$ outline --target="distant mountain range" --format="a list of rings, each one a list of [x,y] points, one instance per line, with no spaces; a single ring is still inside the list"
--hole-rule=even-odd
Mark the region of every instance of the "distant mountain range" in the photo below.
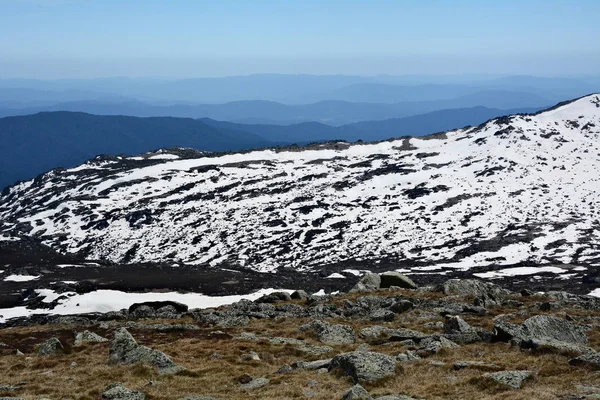
[[[392,119],[422,114],[440,110],[481,107],[496,109],[494,117],[501,110],[507,114],[517,109],[541,109],[549,106],[551,102],[535,95],[516,93],[479,92],[450,100],[400,102],[391,104],[385,103],[362,103],[332,100],[302,105],[288,105],[270,101],[258,100],[240,101],[221,104],[208,104],[192,105],[188,104],[166,105],[158,105],[146,103],[136,100],[98,100],[63,102],[51,105],[20,108],[0,108],[0,117],[32,114],[51,111],[68,111],[102,115],[123,115],[143,117],[162,117],[166,116],[188,118],[204,118],[248,124],[268,124],[287,125],[305,122],[320,122],[328,125],[339,126],[357,122]]]
[[[488,77],[466,76],[462,77],[374,76],[370,77],[333,75],[291,75],[264,74],[258,75],[173,80],[114,78],[48,81],[25,79],[0,79],[0,108],[19,108],[52,104],[63,102],[112,98],[128,98],[156,104],[169,105],[180,103],[192,104],[205,103],[209,104],[261,99],[289,104],[309,104],[328,100],[386,103],[434,101],[458,99],[475,94],[482,102],[441,108],[456,108],[479,105],[495,108],[508,108],[542,106],[555,103],[565,98],[572,98],[600,90],[600,81],[599,77],[559,78],[544,78],[528,76]],[[403,116],[396,115],[385,118]]]
[[[381,121],[369,121],[335,127],[316,122],[307,122],[290,125],[241,124],[204,118],[200,119],[165,117],[102,116],[76,112],[44,112],[31,115],[0,118],[0,188],[20,180],[29,179],[53,168],[74,166],[99,154],[137,154],[161,148],[186,147],[212,152],[223,152],[291,144],[303,144],[333,140],[358,141],[370,141],[410,135],[419,136],[439,131],[479,124],[489,119],[502,115],[538,111],[534,109],[503,110],[475,107],[464,109],[443,110],[421,115]]]

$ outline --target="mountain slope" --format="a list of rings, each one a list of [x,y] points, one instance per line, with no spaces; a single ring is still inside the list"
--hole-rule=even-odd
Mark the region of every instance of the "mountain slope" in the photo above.
[[[121,116],[99,116],[80,113],[54,112],[18,117],[0,118],[0,187],[21,179],[29,178],[56,167],[72,167],[99,154],[136,154],[164,147],[180,146],[191,147],[204,151],[230,151],[267,146],[274,144],[249,132],[215,128],[198,120],[175,118],[141,118]]]
[[[502,117],[478,126],[423,138],[408,138],[365,144],[330,143],[303,148],[280,149],[193,158],[174,153],[169,161],[148,156],[134,158],[93,160],[71,170],[55,171],[5,190],[0,199],[0,229],[8,233],[33,235],[60,252],[78,252],[87,257],[124,262],[160,261],[217,265],[239,265],[268,272],[287,268],[310,270],[333,265],[343,267],[380,263],[425,274],[479,268],[505,268],[513,265],[570,263],[586,269],[600,265],[598,210],[600,206],[598,194],[600,159],[600,95],[591,95],[534,115]]]
[[[203,119],[198,121],[179,118],[134,118],[123,116],[100,116],[78,113],[62,112],[44,113],[21,117],[0,119],[0,149],[5,155],[0,161],[0,188],[19,180],[28,179],[56,167],[72,167],[98,154],[136,154],[158,148],[178,146],[191,147],[204,151],[234,151],[278,144],[305,144],[318,141],[339,140],[355,141],[359,139],[370,141],[406,135],[421,135],[464,126],[478,124],[492,117],[506,115],[506,111],[481,108],[448,110],[408,118],[388,121],[371,121],[355,125],[335,127],[315,122],[308,122],[290,125],[271,125],[241,124]],[[514,112],[529,111],[520,108]]]

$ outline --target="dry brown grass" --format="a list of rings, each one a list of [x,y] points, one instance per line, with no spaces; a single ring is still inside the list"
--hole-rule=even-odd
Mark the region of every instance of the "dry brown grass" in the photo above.
[[[0,357],[0,384],[14,384],[25,381],[29,383],[12,395],[32,399],[44,394],[53,399],[97,399],[108,383],[119,381],[131,388],[140,390],[147,394],[149,399],[175,399],[190,395],[212,396],[218,399],[289,399],[306,398],[305,392],[312,391],[312,399],[322,400],[339,399],[352,384],[348,379],[314,371],[297,371],[282,375],[274,374],[281,365],[312,358],[300,355],[292,345],[272,345],[267,341],[240,341],[226,338],[214,339],[209,334],[217,328],[203,327],[197,331],[159,333],[149,330],[129,330],[139,342],[165,352],[177,363],[187,368],[187,373],[175,376],[159,376],[153,368],[144,365],[108,366],[108,343],[72,347],[74,328],[46,325],[0,330],[0,340],[26,352],[25,356],[12,355]],[[585,369],[570,367],[565,356],[548,354],[536,355],[513,348],[504,343],[479,343],[443,351],[435,356],[416,363],[400,366],[396,376],[374,385],[364,385],[373,395],[404,394],[427,399],[559,399],[576,392],[576,385],[600,386],[600,374]],[[527,369],[536,371],[536,376],[519,391],[509,390],[493,385],[481,378],[482,371],[471,369],[454,371],[452,364],[460,360],[481,361],[497,364],[506,370]],[[285,321],[263,320],[252,320],[248,327],[224,330],[233,337],[243,331],[302,339],[311,344],[319,344],[309,334],[297,332],[297,327],[308,320],[290,319]],[[377,324],[418,330],[433,333],[433,329],[424,329],[423,324],[431,320],[420,318],[421,310],[410,310],[389,323],[375,323],[364,321],[337,321],[352,325],[357,330]],[[66,355],[42,357],[34,353],[34,346],[50,337],[58,337],[68,346]],[[265,387],[251,391],[242,391],[235,379],[245,373],[258,377],[267,377],[272,381]],[[474,326],[489,327],[492,316],[517,311],[517,309],[491,309],[490,317],[470,316],[465,318]],[[407,350],[397,344],[372,346],[372,350],[388,354],[395,354]],[[255,350],[261,357],[261,362],[240,362],[239,355]],[[591,346],[600,349],[600,331],[589,331]],[[351,351],[361,343],[360,339],[355,345],[335,346],[335,352]],[[113,332],[94,328],[95,332],[110,338]],[[444,362],[445,366],[430,365],[431,360]],[[309,388],[308,383],[313,380],[320,382],[317,386]],[[582,315],[574,310],[561,310],[573,315]],[[161,321],[167,323],[191,322],[185,321]],[[353,294],[343,297],[352,299],[358,296]]]

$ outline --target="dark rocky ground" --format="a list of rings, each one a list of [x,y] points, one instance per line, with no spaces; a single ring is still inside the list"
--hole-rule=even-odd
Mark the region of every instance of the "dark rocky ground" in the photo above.
[[[295,289],[302,288],[311,294],[323,289],[327,293],[338,291],[345,292],[353,286],[357,277],[343,270],[367,270],[377,273],[403,268],[410,269],[428,265],[413,262],[409,263],[391,259],[381,259],[369,261],[351,261],[322,266],[318,272],[305,273],[291,269],[281,268],[275,273],[263,273],[233,266],[229,268],[215,268],[207,266],[171,265],[162,263],[131,264],[123,265],[100,260],[86,260],[76,255],[66,255],[60,254],[31,238],[23,237],[18,241],[0,241],[0,276],[0,309],[25,305],[30,308],[45,308],[52,307],[34,294],[35,289],[52,289],[59,293],[71,291],[81,294],[100,289],[110,289],[131,292],[170,291],[193,292],[216,296],[247,294],[263,288]],[[536,273],[537,278],[527,276],[493,279],[494,283],[515,291],[525,289],[536,291],[562,290],[578,294],[587,294],[600,285],[600,275],[592,268],[585,271],[574,271],[574,276],[567,280],[563,279],[552,273]],[[475,273],[486,272],[511,267],[506,265],[498,266],[491,265],[487,267],[475,267],[467,271],[445,268],[427,273],[410,274],[411,278],[420,285],[439,284],[451,278],[470,279]],[[40,276],[33,281],[17,282],[1,281],[7,276],[13,274]],[[333,273],[341,273],[346,279],[325,279]],[[573,269],[575,265],[559,265],[564,269]],[[525,263],[513,266],[533,266]]]
[[[436,285],[420,286],[400,273],[364,275],[348,292],[335,295],[314,296],[302,291],[273,293],[253,301],[244,300],[216,309],[190,309],[177,302],[146,302],[116,312],[66,316],[35,317],[13,326],[0,326],[0,395],[10,399],[199,400],[233,399],[392,400],[444,399],[589,400],[600,397],[600,299],[558,291],[537,294],[527,290],[517,292],[480,280],[448,280]]]

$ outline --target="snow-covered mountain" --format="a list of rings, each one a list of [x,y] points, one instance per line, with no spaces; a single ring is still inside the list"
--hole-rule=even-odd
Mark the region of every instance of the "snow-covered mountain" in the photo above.
[[[421,273],[490,266],[495,270],[486,276],[505,273],[499,267],[547,264],[546,271],[568,274],[600,264],[600,95],[590,95],[534,115],[519,115],[494,119],[485,124],[421,138],[405,138],[375,143],[337,143],[217,155],[176,148],[131,158],[99,157],[71,170],[56,170],[5,190],[0,197],[0,231],[7,235],[30,235],[62,253],[78,252],[88,258],[126,263],[154,261],[199,265],[240,265],[259,271],[273,271],[288,267],[301,270],[317,270],[324,266],[340,265],[340,270],[354,262],[384,263]]]

